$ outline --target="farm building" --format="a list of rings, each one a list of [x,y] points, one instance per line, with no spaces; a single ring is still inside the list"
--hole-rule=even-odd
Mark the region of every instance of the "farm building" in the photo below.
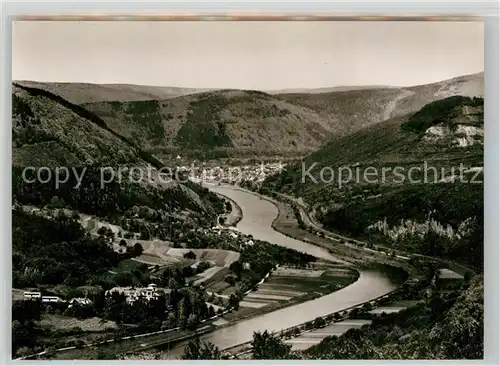
[[[92,303],[92,301],[90,299],[86,298],[74,298],[69,301],[69,306],[67,307],[71,307],[74,305],[91,305]]]

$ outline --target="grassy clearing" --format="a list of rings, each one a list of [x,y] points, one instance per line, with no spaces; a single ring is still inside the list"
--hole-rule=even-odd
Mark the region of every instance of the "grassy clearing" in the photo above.
[[[225,267],[229,267],[231,263],[235,262],[239,259],[240,253],[232,251],[215,249],[191,249],[187,248],[183,249],[179,248],[170,248],[165,254],[173,258],[177,258],[181,259],[187,253],[191,251],[195,253],[197,260],[202,261],[212,261],[218,266]]]
[[[101,332],[106,330],[109,328],[116,329],[118,328],[115,322],[110,321],[106,321],[102,322],[102,319],[97,317],[89,318],[82,320],[74,318],[61,315],[43,314],[40,324],[43,327],[47,327],[53,329],[67,330],[72,329],[76,327],[81,328],[85,332]]]

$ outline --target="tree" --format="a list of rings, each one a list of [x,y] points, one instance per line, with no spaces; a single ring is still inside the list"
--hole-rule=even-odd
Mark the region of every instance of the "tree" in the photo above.
[[[133,255],[136,256],[140,256],[143,252],[143,248],[141,244],[139,243],[135,243],[133,247]]]
[[[97,350],[97,355],[96,359],[101,360],[113,360],[117,359],[116,353],[111,349],[106,347],[99,347]]]
[[[198,318],[195,313],[191,313],[188,318],[187,323],[187,328],[190,329],[195,329],[199,323]]]
[[[107,233],[107,228],[103,226],[101,226],[97,231],[98,234],[101,235],[106,235]]]
[[[196,259],[196,254],[192,251],[190,251],[186,253],[182,256],[186,259],[194,259],[192,260]]]
[[[235,276],[233,275],[229,275],[225,277],[225,283],[226,281],[229,285],[233,286],[235,285],[237,280]]]
[[[228,306],[229,308],[233,308],[236,310],[238,310],[239,306],[240,298],[236,295],[234,293],[230,295],[229,300]]]
[[[109,228],[107,228],[106,231],[106,236],[111,239],[113,239],[115,237],[115,233]]]
[[[198,337],[188,343],[184,349],[184,353],[181,358],[185,360],[221,360],[221,354],[218,348],[211,343],[207,342],[201,342]]]
[[[207,317],[210,318],[214,316],[215,316],[215,311],[213,306],[211,305],[210,305],[207,310]]]
[[[291,345],[284,344],[281,339],[272,335],[267,330],[262,333],[260,332],[254,332],[253,336],[252,347],[253,359],[264,360],[287,359],[291,359],[290,349],[291,351]]]
[[[177,326],[183,328],[186,326],[187,322],[186,313],[185,315],[186,309],[186,308],[184,300],[182,300],[178,303],[177,310],[178,308],[177,314],[178,312],[177,322]]]
[[[325,326],[326,324],[325,320],[321,317],[317,317],[314,321],[314,328],[321,328]]]
[[[201,273],[210,268],[210,263],[206,262],[207,261],[203,261],[199,263],[196,269],[196,272]]]
[[[163,322],[162,327],[164,327],[166,329],[174,328],[177,326],[176,321],[177,323],[177,318],[175,314],[174,313],[170,313],[167,318],[167,320]]]
[[[66,205],[63,199],[58,197],[59,196],[53,196],[49,204],[49,207],[52,208],[64,208]]]

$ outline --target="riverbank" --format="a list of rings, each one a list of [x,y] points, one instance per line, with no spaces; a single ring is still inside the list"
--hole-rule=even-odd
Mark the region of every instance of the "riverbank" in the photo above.
[[[242,211],[240,207],[235,201],[228,197],[224,196],[220,194],[216,194],[220,197],[231,204],[231,212],[225,216],[225,225],[228,226],[237,226],[237,225],[241,220],[243,216],[243,215]]]
[[[385,263],[389,265],[409,270],[414,273],[412,266],[408,263],[410,258],[406,257],[398,257],[397,254],[386,251],[373,250],[366,246],[366,243],[362,243],[348,238],[336,238],[320,237],[323,243],[327,243],[329,251],[333,251],[340,254],[336,249],[341,248],[341,252],[345,256],[347,252],[359,254],[363,262],[369,267],[369,263]],[[240,188],[233,188],[236,190],[257,196],[262,200],[272,203],[278,212],[272,221],[272,227],[276,232],[285,231],[282,235],[293,238],[293,231],[286,232],[286,228],[296,230],[291,224],[293,216],[288,213],[283,214],[284,210],[280,211],[280,207],[287,207],[278,201]],[[401,291],[406,291],[401,287],[403,283],[399,283],[396,287],[382,295],[370,299],[353,305],[349,307],[343,307],[342,309],[334,310],[328,314],[321,315],[317,313],[321,318],[325,319],[333,315],[343,313],[350,309],[361,309],[365,304],[374,305],[379,300],[384,302],[394,300]],[[251,339],[246,342],[242,342],[238,344],[229,345],[228,347],[220,347],[219,344],[216,344],[220,349],[237,351],[246,348],[240,346],[250,343]],[[265,329],[277,333],[282,332],[279,328],[277,329],[272,326],[272,320],[270,319],[269,324]],[[288,331],[297,328],[299,322],[295,322],[289,327],[282,327],[281,330]],[[309,319],[299,324],[303,326],[314,319]],[[307,230],[302,230],[302,234],[306,235]],[[257,327],[253,329],[256,331],[262,330]],[[211,341],[215,338],[211,336],[208,340]],[[369,256],[371,261],[365,261]],[[352,244],[354,241],[359,247]],[[353,288],[356,286],[349,286],[347,288]],[[412,255],[408,253],[400,253],[403,254]],[[334,236],[334,233],[327,233]],[[369,288],[365,286],[365,291]],[[294,239],[298,238],[296,234]],[[297,309],[300,307],[292,307]],[[335,303],[332,300],[331,304]],[[309,234],[315,235],[309,232]],[[331,241],[325,241],[329,239]],[[410,277],[408,279],[414,279]]]
[[[272,228],[283,235],[290,238],[311,244],[329,251],[335,256],[338,262],[354,267],[365,266],[374,263],[380,263],[402,268],[408,272],[412,272],[412,268],[406,261],[406,257],[398,257],[390,255],[389,250],[385,251],[370,250],[364,247],[366,243],[361,246],[348,245],[352,241],[348,238],[333,237],[335,234],[323,229],[318,230],[310,218],[302,205],[300,205],[301,213],[304,223],[310,230],[300,228],[294,214],[293,210],[289,204],[265,195],[237,186],[230,186],[232,189],[254,195],[273,204],[277,208],[278,214],[272,222]]]
[[[254,331],[277,331],[291,327],[344,309],[360,305],[389,293],[399,286],[401,282],[394,283],[382,273],[375,269],[362,269],[358,280],[340,290],[318,298],[248,319],[237,322],[233,325],[219,329],[202,337],[202,340],[210,342],[220,349],[225,349],[233,347],[251,340]],[[243,219],[238,226],[238,230],[244,234],[251,235],[255,238],[304,252],[333,263],[343,262],[323,248],[284,235],[272,227],[279,215],[279,209],[274,202],[238,187],[207,185],[216,193],[225,195],[233,199],[240,204],[244,214]],[[183,344],[179,344],[171,353],[171,358],[182,354]]]
[[[405,260],[409,259],[410,256],[417,257],[436,262],[463,276],[465,276],[468,272],[471,274],[476,274],[475,270],[464,264],[460,263],[444,258],[432,257],[416,253],[411,253],[398,249],[390,248],[379,244],[371,245],[372,249],[368,247],[368,243],[362,240],[350,238],[331,231],[324,228],[322,223],[317,220],[315,216],[315,211],[314,206],[310,212],[308,206],[304,204],[302,200],[280,193],[273,192],[286,201],[296,204],[300,209],[304,223],[311,228],[324,236],[349,246],[361,249],[365,252],[372,252],[376,251],[384,253],[390,253],[397,258]]]

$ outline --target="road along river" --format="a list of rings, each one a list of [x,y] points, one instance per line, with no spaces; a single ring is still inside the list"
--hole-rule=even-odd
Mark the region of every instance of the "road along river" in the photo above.
[[[314,319],[319,316],[324,316],[371,300],[389,293],[400,284],[392,282],[386,275],[375,270],[361,270],[359,278],[356,282],[338,291],[316,299],[251,318],[217,330],[201,337],[202,340],[211,342],[221,350],[229,348],[252,340],[254,331],[279,331]],[[323,259],[336,261],[337,259],[326,250],[304,242],[287,237],[272,228],[272,224],[278,213],[277,207],[271,202],[250,193],[231,186],[218,186],[206,184],[206,187],[233,200],[241,207],[243,214],[242,220],[238,223],[237,227],[243,234],[250,234],[256,239],[265,241],[307,253]],[[174,346],[169,353],[174,358],[181,355],[186,342]]]

